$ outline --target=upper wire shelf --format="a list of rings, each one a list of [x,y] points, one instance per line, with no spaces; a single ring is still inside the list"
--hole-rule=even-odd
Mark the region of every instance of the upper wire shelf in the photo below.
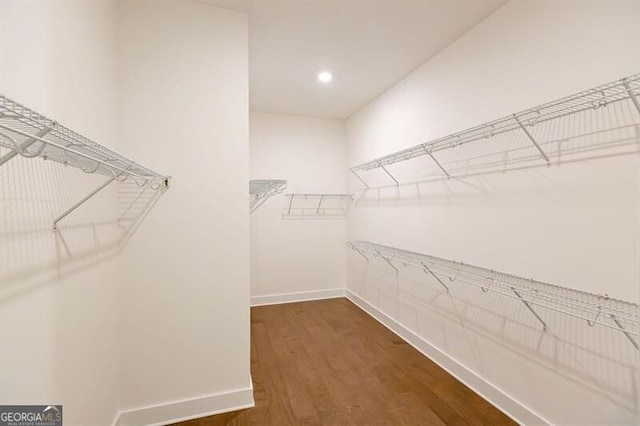
[[[59,221],[115,180],[121,182],[132,178],[141,188],[168,189],[170,177],[151,170],[130,159],[107,148],[12,100],[0,93],[0,147],[10,150],[0,157],[0,166],[19,156],[30,158],[40,157],[44,160],[49,160],[77,168],[86,173],[103,175],[110,178],[106,182],[54,220],[54,232]]]
[[[596,324],[622,331],[635,347],[639,348],[638,342],[631,335],[640,336],[640,306],[636,304],[611,298],[605,295],[595,294],[542,282],[463,263],[365,241],[356,241],[346,243],[368,261],[367,254],[381,258],[397,272],[398,270],[393,262],[418,268],[431,275],[449,292],[448,281],[457,281],[480,288],[484,292],[492,292],[520,300],[531,312],[547,332],[547,325],[544,319],[533,307],[539,306],[584,320],[592,327]]]
[[[96,173],[111,177],[117,176],[120,180],[130,177],[139,179],[141,183],[149,184],[154,186],[163,185],[167,186],[169,177],[153,171],[75,132],[40,114],[35,112],[16,102],[0,94],[0,145],[12,151],[0,158],[0,166],[18,155],[29,158],[38,157],[78,168],[87,173]]]
[[[249,193],[250,194],[249,203],[250,213],[252,213],[256,210],[270,197],[281,193],[286,189],[287,184],[287,180],[250,180]]]
[[[444,179],[488,171],[501,171],[538,165],[546,165],[563,160],[592,158],[593,151],[606,148],[620,149],[623,145],[633,145],[633,153],[638,151],[635,129],[640,121],[636,113],[630,121],[627,116],[625,124],[609,117],[603,125],[567,123],[563,126],[558,125],[551,129],[551,122],[577,115],[586,119],[588,115],[609,105],[629,102],[628,106],[640,112],[640,73],[593,88],[446,136],[380,157],[351,168],[351,172],[369,189],[368,183],[357,173],[380,168],[399,186],[399,180],[386,168],[396,163],[427,155],[433,167],[432,179]],[[481,147],[470,148],[462,151],[459,147],[485,140]],[[570,142],[578,138],[583,138],[578,142]]]
[[[353,194],[312,193],[290,193],[284,195],[288,199],[283,209],[282,217],[285,219],[301,219],[305,218],[326,219],[342,219],[346,217],[350,206],[353,200]]]

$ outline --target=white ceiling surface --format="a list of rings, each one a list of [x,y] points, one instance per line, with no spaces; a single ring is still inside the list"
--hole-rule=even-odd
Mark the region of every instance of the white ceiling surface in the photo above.
[[[504,0],[243,0],[203,0],[210,4],[249,13],[250,110],[288,114],[345,119],[389,88],[504,4]],[[332,83],[324,84],[317,81],[317,73],[322,70],[330,70],[334,77]]]

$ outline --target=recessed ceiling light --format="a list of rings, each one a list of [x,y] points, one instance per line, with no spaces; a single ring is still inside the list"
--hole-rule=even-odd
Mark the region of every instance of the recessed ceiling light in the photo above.
[[[318,80],[323,83],[327,83],[331,81],[332,79],[332,74],[329,72],[325,71],[318,73]]]

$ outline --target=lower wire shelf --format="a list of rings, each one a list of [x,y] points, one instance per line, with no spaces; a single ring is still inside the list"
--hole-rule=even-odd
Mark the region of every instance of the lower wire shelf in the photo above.
[[[398,269],[394,263],[419,268],[434,278],[449,292],[449,282],[460,282],[480,288],[484,292],[492,292],[520,300],[542,325],[544,332],[548,328],[544,319],[534,308],[541,307],[587,321],[588,326],[600,325],[620,331],[626,336],[636,349],[640,350],[637,338],[640,334],[640,308],[638,304],[611,298],[606,295],[595,294],[542,282],[463,263],[365,241],[353,241],[346,244],[369,262],[371,257],[379,257],[398,273]]]

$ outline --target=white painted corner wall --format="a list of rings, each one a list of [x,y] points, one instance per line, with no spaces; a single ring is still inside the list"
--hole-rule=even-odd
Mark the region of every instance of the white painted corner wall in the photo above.
[[[191,1],[84,1],[40,2],[0,1],[0,92],[151,168],[174,176],[171,187],[158,201],[122,253],[118,218],[133,193],[121,184],[99,194],[61,222],[58,234],[51,233],[52,219],[99,185],[104,178],[37,159],[16,158],[0,168],[0,400],[4,404],[63,404],[65,424],[138,424],[165,423],[253,405],[249,352],[249,219],[246,193],[249,176],[247,15]]]
[[[119,377],[119,331],[118,327],[119,295],[118,262],[112,256],[121,231],[113,223],[117,201],[116,188],[112,185],[60,222],[58,233],[52,233],[53,219],[101,184],[104,176],[88,175],[56,163],[17,157],[0,167],[0,404],[64,404],[64,419],[67,424],[110,424],[118,408]],[[111,148],[117,149],[117,105],[115,4],[107,2],[28,2],[0,1],[0,93],[58,122]],[[0,157],[9,151],[0,149]]]
[[[147,217],[144,224],[124,252],[122,274],[121,369],[120,409],[124,411],[121,420],[127,424],[166,422],[189,416],[204,415],[224,409],[219,399],[235,401],[231,408],[253,404],[247,397],[250,388],[249,237],[249,216],[246,196],[249,177],[248,100],[248,35],[246,14],[188,1],[138,2],[121,2],[119,10],[120,114],[123,148],[134,158],[141,158],[173,176],[170,188]],[[241,395],[230,398],[226,394],[238,391]]]
[[[637,302],[639,298],[639,214],[638,155],[633,155],[502,174],[370,191],[355,203],[348,221],[348,240],[367,240],[490,268],[569,287]],[[640,3],[617,1],[561,2],[511,1],[347,121],[348,163],[351,167],[368,160],[632,74],[640,71],[640,46]],[[622,333],[542,310],[551,331],[543,334],[539,323],[520,302],[451,282],[451,295],[444,294],[439,284],[422,273],[401,268],[398,276],[385,264],[374,259],[367,264],[359,255],[349,253],[347,290],[482,379],[552,424],[634,424],[638,421],[639,354]],[[353,193],[363,186],[352,178],[348,186]],[[410,169],[412,164],[402,162],[394,170]]]
[[[279,195],[268,200],[251,215],[251,289],[252,303],[262,303],[266,300],[281,300],[305,297],[318,298],[317,293],[304,296],[298,293],[327,291],[346,287],[346,221],[339,219],[283,219],[282,215],[286,197]],[[344,121],[255,112],[250,113],[250,160],[251,179],[284,179],[289,182],[285,193],[346,193],[346,149]],[[293,294],[282,299],[283,294]]]

